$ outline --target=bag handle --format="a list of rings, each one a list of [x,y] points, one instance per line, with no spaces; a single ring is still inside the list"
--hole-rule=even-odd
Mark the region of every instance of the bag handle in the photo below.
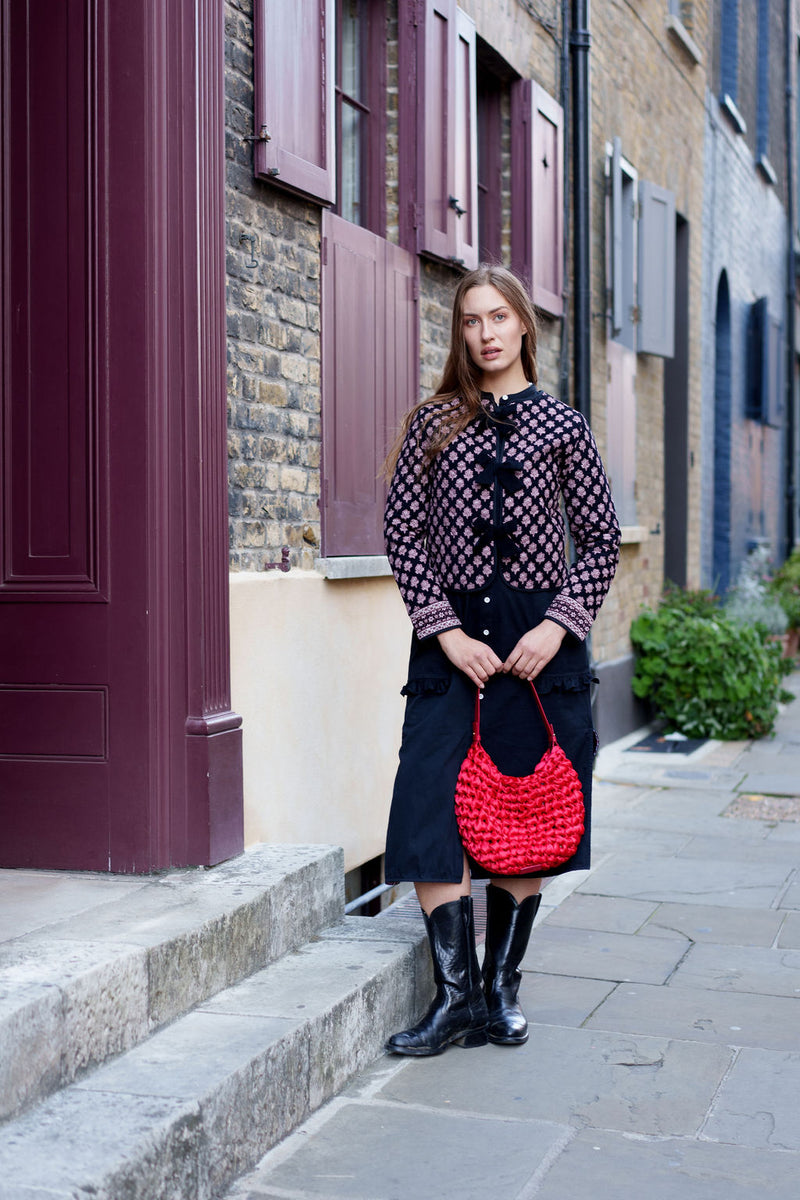
[[[528,680],[538,707],[540,714],[548,732],[549,748],[552,750],[555,744],[555,734],[552,724],[549,722],[537,691],[532,680]],[[476,689],[475,710],[475,716],[473,726],[473,735],[479,739],[480,735],[480,704],[482,688]]]

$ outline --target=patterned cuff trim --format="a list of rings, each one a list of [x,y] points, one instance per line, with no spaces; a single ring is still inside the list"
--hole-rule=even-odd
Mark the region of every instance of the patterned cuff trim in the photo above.
[[[577,601],[568,596],[560,595],[551,603],[544,616],[561,625],[576,636],[580,640],[584,640],[591,630],[592,620],[585,608]]]
[[[414,611],[411,615],[412,624],[419,640],[423,640],[452,628],[458,627],[460,623],[450,604],[444,600]]]

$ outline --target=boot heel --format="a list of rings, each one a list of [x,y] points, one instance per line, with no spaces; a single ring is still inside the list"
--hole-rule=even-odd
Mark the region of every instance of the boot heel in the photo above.
[[[456,1040],[455,1044],[463,1048],[475,1048],[483,1046],[487,1044],[489,1039],[486,1029],[482,1029],[469,1032]]]

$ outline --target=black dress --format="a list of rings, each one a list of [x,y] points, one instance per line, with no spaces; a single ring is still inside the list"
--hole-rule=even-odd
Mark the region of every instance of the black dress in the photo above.
[[[386,882],[415,881],[459,882],[462,878],[463,852],[455,817],[454,796],[458,772],[471,740],[475,690],[468,678],[450,663],[435,636],[422,641],[413,635],[408,680],[402,692],[407,698],[399,767],[395,782],[387,836],[385,872]],[[536,874],[553,875],[589,867],[592,768],[595,746],[590,700],[591,675],[585,643],[567,633],[557,654],[537,678],[536,687],[557,738],[581,778],[585,807],[585,831],[575,855],[560,867]],[[481,740],[500,770],[507,775],[530,775],[547,747],[547,736],[528,683],[510,674],[498,674],[487,681],[481,706]],[[510,587],[499,577],[484,591],[447,594],[467,634],[489,644],[504,661],[522,635],[540,622],[556,593],[523,591]],[[474,877],[484,877],[489,873],[473,861],[469,864]]]

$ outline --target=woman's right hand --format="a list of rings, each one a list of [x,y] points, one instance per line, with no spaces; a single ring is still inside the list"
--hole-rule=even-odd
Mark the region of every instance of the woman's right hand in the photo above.
[[[461,627],[445,631],[437,636],[442,649],[450,661],[460,670],[480,689],[492,675],[503,670],[503,663],[488,645],[476,639],[470,638]]]

